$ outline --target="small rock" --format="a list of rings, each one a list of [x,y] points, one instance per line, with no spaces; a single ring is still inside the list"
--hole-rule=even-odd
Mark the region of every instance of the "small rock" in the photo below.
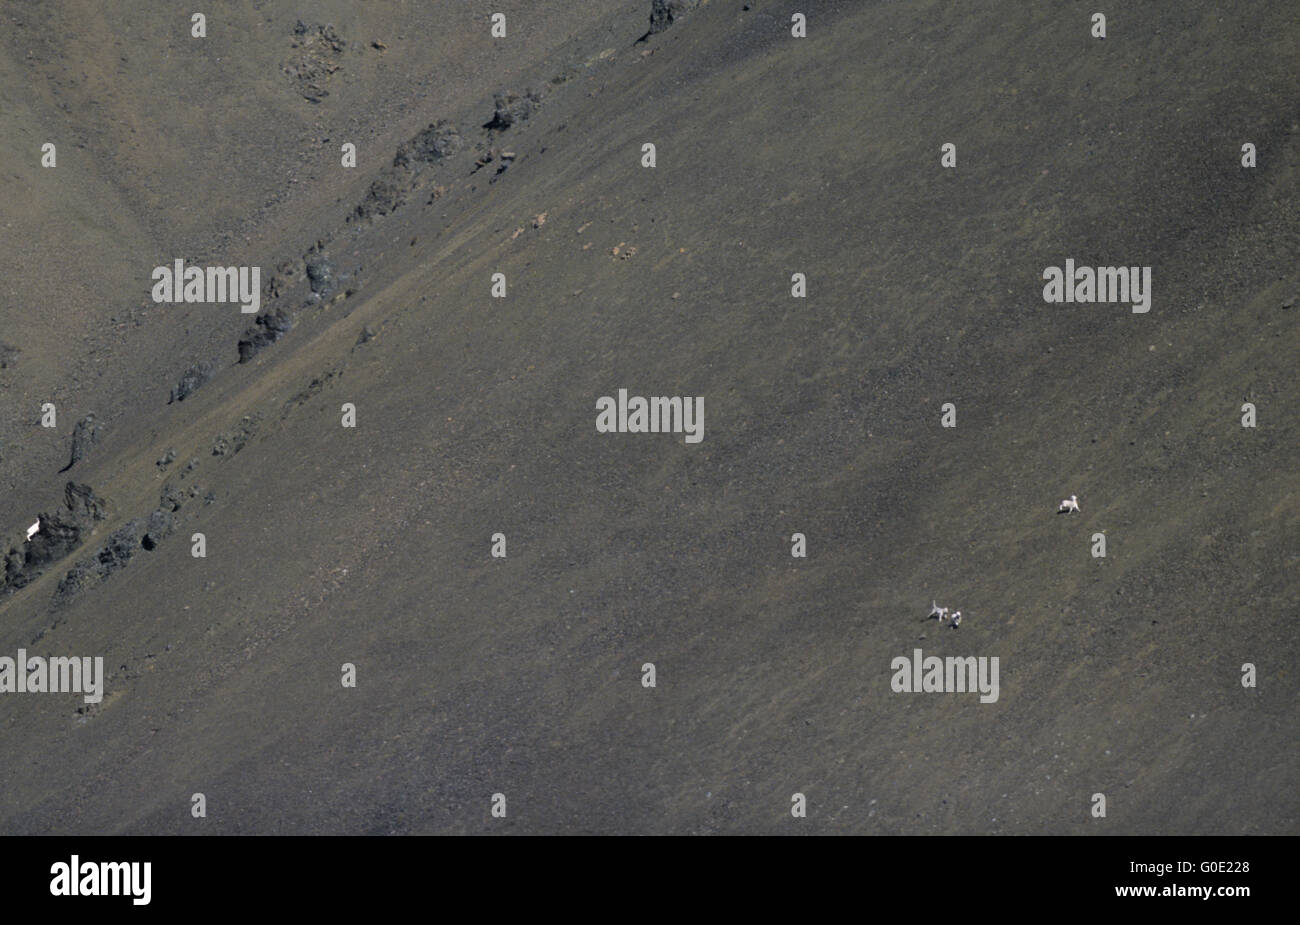
[[[182,492],[168,480],[164,485],[160,495],[160,505],[163,510],[174,512],[180,510],[185,499],[184,493]]]

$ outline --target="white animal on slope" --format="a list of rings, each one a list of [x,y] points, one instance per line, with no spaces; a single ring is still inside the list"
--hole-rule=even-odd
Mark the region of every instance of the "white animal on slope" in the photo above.
[[[1058,513],[1081,512],[1077,500],[1077,495],[1073,495],[1068,499],[1062,500],[1058,509]]]
[[[957,628],[960,624],[962,615],[960,611],[955,611],[952,616],[952,622],[951,624],[952,628]]]
[[[29,542],[33,536],[39,531],[41,524],[39,519],[26,530],[26,538]]]
[[[947,618],[949,608],[944,607],[940,607],[932,599],[932,611],[928,614],[927,619],[930,617],[937,617],[941,623]]]

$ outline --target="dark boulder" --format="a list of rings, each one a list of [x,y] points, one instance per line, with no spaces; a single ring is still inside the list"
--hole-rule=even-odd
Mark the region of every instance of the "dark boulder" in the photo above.
[[[151,551],[155,549],[159,543],[174,531],[177,521],[175,515],[165,510],[159,509],[151,513],[145,528],[146,532],[141,540],[141,544],[144,549]]]
[[[305,269],[311,291],[318,294],[324,293],[334,288],[336,283],[333,263],[328,256],[322,253],[312,253],[305,260]]]
[[[248,362],[261,350],[277,341],[292,328],[292,321],[281,309],[257,315],[253,326],[246,330],[238,345],[240,363]]]

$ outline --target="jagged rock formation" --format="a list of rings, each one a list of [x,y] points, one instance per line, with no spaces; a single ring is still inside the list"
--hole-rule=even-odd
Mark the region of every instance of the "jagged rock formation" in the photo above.
[[[98,441],[104,429],[102,424],[96,421],[95,415],[92,411],[83,418],[75,425],[72,437],[70,460],[59,472],[66,472],[89,454]]]
[[[89,586],[108,577],[126,566],[132,557],[141,546],[139,537],[141,526],[140,519],[133,519],[110,535],[106,543],[93,556],[80,560],[66,573],[57,586],[54,599],[56,604],[62,604]]]
[[[52,513],[41,513],[39,517],[40,529],[21,549],[11,547],[5,557],[4,573],[0,580],[0,589],[18,589],[28,584],[42,573],[48,565],[61,559],[79,546],[95,524],[106,516],[107,504],[87,485],[70,482],[66,484],[63,508]]]
[[[465,142],[454,123],[444,119],[431,124],[399,147],[390,166],[383,169],[372,183],[361,203],[357,205],[348,221],[359,219],[371,220],[390,214],[406,202],[408,194],[420,184],[420,170],[452,157],[463,149]]]

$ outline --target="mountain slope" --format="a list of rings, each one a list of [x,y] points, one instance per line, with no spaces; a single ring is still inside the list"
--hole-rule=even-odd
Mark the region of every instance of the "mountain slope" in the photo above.
[[[344,68],[315,105],[282,80],[295,15],[260,23],[219,78],[174,38],[191,83],[184,129],[141,128],[153,145],[110,133],[99,176],[35,191],[19,216],[37,276],[82,250],[108,278],[104,304],[70,298],[115,387],[66,383],[93,348],[41,340],[29,314],[7,305],[22,365],[5,371],[4,511],[12,533],[57,504],[68,478],[93,486],[110,512],[79,549],[0,600],[0,653],[103,654],[110,679],[99,706],[65,694],[0,698],[0,743],[14,760],[0,800],[0,830],[11,832],[407,833],[416,832],[1294,833],[1297,829],[1296,644],[1288,627],[1297,553],[1296,311],[1300,160],[1294,69],[1300,24],[1284,3],[1234,14],[1194,1],[1112,16],[1103,42],[1073,4],[993,11],[963,5],[808,3],[809,38],[791,39],[785,6],[713,0],[643,41],[650,3],[517,4],[506,46],[488,40],[486,5],[456,17],[334,6]],[[148,304],[148,271],[179,256],[201,263],[256,263],[294,328],[243,364],[235,346],[250,319],[233,306]],[[891,661],[913,652],[1000,658],[1000,699],[893,693]],[[1076,264],[1153,267],[1150,313],[1120,305],[1043,303],[1043,268]],[[704,436],[597,433],[596,399],[618,392],[704,398]],[[57,592],[67,570],[172,498],[176,532],[70,598]],[[110,425],[100,446],[63,476],[68,451],[33,422],[54,383],[68,391],[58,437],[96,400]],[[175,72],[113,77],[123,120],[148,119]],[[416,156],[422,131],[446,118],[461,139],[453,154]],[[165,403],[181,371],[206,360],[216,374],[183,402]],[[260,112],[204,101],[214,86],[270,101]],[[188,213],[151,189],[154,167],[193,196]],[[40,66],[70,82],[76,32]],[[933,598],[964,611],[958,631],[923,619]],[[366,136],[357,170],[337,169],[336,141]],[[119,342],[105,332],[132,303],[148,317]],[[4,151],[36,188],[30,141]],[[497,94],[513,94],[515,124],[492,130]],[[309,176],[294,165],[308,138],[321,138]],[[34,223],[54,207],[78,238]],[[28,118],[46,128],[58,108],[37,98]],[[1056,501],[1075,492],[1082,514],[1055,517]],[[5,51],[6,82],[24,66],[12,39]],[[808,819],[790,818],[792,793],[808,795]],[[34,276],[18,278],[24,299],[45,298]],[[1259,167],[1240,167],[1243,142],[1259,146]],[[216,236],[249,215],[245,242]],[[958,167],[939,167],[942,143],[957,144]],[[1258,405],[1259,428],[1239,424],[1244,401]],[[794,272],[807,274],[808,299],[790,298]],[[489,816],[491,794],[507,795],[509,816]],[[69,119],[90,126],[84,88]],[[207,796],[207,819],[188,814],[194,792]],[[791,558],[793,533],[807,535],[808,558]],[[1241,687],[1244,662],[1258,666],[1258,688]],[[1088,814],[1096,792],[1107,794],[1107,819]],[[207,558],[190,557],[194,531],[206,534]],[[125,4],[103,16],[126,36]],[[491,297],[492,274],[506,274],[507,298]],[[956,405],[957,427],[940,426],[943,402]],[[342,664],[356,665],[356,689],[339,684]],[[393,87],[399,66],[427,69]],[[499,531],[509,556],[489,556]]]

